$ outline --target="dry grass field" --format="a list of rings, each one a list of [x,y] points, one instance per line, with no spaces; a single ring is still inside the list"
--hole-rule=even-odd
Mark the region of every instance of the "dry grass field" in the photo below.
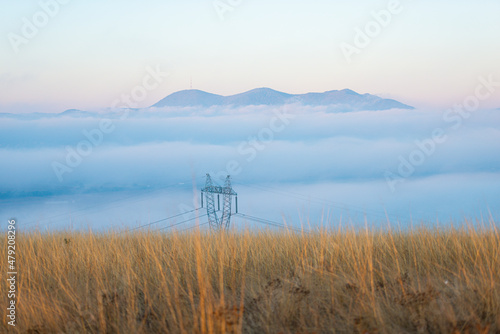
[[[386,231],[342,229],[304,234],[284,231],[209,233],[204,232],[166,233],[132,232],[128,233],[38,232],[17,234],[18,295],[17,324],[15,328],[8,326],[4,315],[0,323],[0,332],[37,333],[471,333],[500,333],[500,234],[492,220],[487,226],[480,228],[465,224],[459,228],[416,228],[410,231]],[[0,243],[0,268],[6,268],[7,250],[6,237],[3,233]],[[1,280],[2,310],[7,304],[7,282]]]

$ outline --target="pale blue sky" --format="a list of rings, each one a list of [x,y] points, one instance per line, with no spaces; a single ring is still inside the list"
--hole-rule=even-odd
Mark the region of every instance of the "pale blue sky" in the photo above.
[[[220,19],[211,0],[197,1],[181,1],[153,0],[143,2],[122,0],[98,1],[70,1],[32,38],[15,53],[9,41],[9,33],[21,34],[24,18],[31,20],[41,9],[39,1],[0,1],[0,112],[52,111],[59,112],[69,108],[109,108],[113,100],[140,84],[146,72],[145,67],[160,65],[171,72],[170,76],[142,102],[140,106],[147,106],[175,91],[189,88],[191,77],[195,88],[226,95],[264,86],[291,93],[349,88],[362,93],[380,94],[419,107],[446,108],[474,93],[478,77],[493,74],[500,80],[500,1],[453,1],[401,0],[402,12],[392,17],[392,22],[348,63],[341,52],[341,42],[353,43],[356,27],[362,28],[373,19],[369,13],[387,8],[389,1],[337,1],[243,0]],[[500,107],[500,88],[493,97],[483,103],[483,107]]]

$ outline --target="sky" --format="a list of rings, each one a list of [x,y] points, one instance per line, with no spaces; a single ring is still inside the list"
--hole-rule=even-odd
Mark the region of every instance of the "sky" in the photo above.
[[[0,1],[0,160],[8,163],[0,164],[0,219],[9,219],[14,214],[27,224],[52,223],[52,215],[63,215],[59,227],[68,228],[79,211],[81,227],[90,222],[99,226],[106,220],[127,224],[158,219],[196,205],[192,196],[203,186],[205,174],[210,172],[219,183],[230,173],[239,192],[242,211],[277,220],[284,214],[297,224],[304,217],[319,222],[325,211],[333,210],[337,218],[350,217],[362,224],[367,213],[368,221],[390,219],[438,221],[500,214],[500,65],[500,1],[361,0],[357,1],[236,0],[132,1],[60,0]],[[399,110],[341,112],[333,106],[308,106],[291,103],[280,106],[243,106],[147,108],[171,93],[192,88],[228,96],[263,86],[293,94],[348,89],[395,99],[417,109]],[[25,113],[60,113],[70,108],[93,112],[43,116]],[[104,205],[112,209],[106,213],[88,209]],[[142,108],[130,113],[123,106]],[[159,195],[151,195],[149,191],[164,191]],[[120,210],[113,209],[120,199]],[[133,193],[134,203],[127,201]]]
[[[0,0],[0,112],[60,112],[71,108],[90,109],[111,107],[115,100],[141,83],[149,68],[159,68],[168,75],[137,104],[141,107],[147,107],[173,92],[191,87],[223,95],[235,94],[258,87],[268,87],[290,93],[319,92],[346,88],[392,98],[417,107],[441,109],[448,108],[473,93],[478,77],[492,75],[500,80],[500,19],[500,2],[491,0],[467,1],[428,1],[402,0],[398,2],[367,0],[353,2],[325,0],[307,1],[285,0],[230,0],[180,1],[152,0],[145,2],[125,0],[96,1],[60,0],[20,1]],[[487,108],[500,108],[500,94],[499,90],[481,106]],[[359,36],[368,32],[368,42]]]

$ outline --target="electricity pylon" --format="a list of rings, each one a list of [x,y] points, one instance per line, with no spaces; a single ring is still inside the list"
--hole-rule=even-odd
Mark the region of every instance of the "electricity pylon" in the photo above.
[[[238,212],[237,193],[232,189],[229,175],[226,177],[224,187],[214,185],[210,175],[206,173],[206,182],[205,187],[200,191],[202,192],[201,196],[202,208],[203,206],[203,195],[205,194],[207,213],[210,227],[217,230],[224,229],[228,229],[230,225],[231,214],[232,196],[235,196],[236,212],[237,214]],[[223,206],[222,215],[219,220],[216,210],[220,212],[220,195],[223,194]],[[215,208],[215,203],[214,194],[217,194],[217,210]]]

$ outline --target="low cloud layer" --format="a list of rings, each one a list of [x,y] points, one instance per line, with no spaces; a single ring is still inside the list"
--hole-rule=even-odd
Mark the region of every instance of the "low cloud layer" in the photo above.
[[[210,172],[217,178],[231,173],[235,182],[243,184],[280,184],[378,183],[378,193],[394,198],[409,191],[419,191],[408,186],[417,180],[432,179],[446,187],[446,176],[458,175],[462,178],[481,176],[481,180],[489,176],[497,183],[500,173],[500,113],[496,110],[477,111],[467,118],[446,118],[443,111],[413,110],[399,110],[341,113],[331,113],[321,108],[286,106],[273,108],[251,107],[213,111],[200,116],[191,115],[192,110],[181,116],[183,110],[134,115],[127,118],[59,117],[34,120],[2,119],[0,124],[1,142],[0,152],[2,181],[0,187],[0,197],[4,200],[29,196],[65,195],[108,191],[153,189],[172,184],[190,182],[194,176],[199,188],[203,185],[205,173]],[[488,191],[486,201],[491,203],[493,194]],[[423,188],[419,196],[428,196]]]

